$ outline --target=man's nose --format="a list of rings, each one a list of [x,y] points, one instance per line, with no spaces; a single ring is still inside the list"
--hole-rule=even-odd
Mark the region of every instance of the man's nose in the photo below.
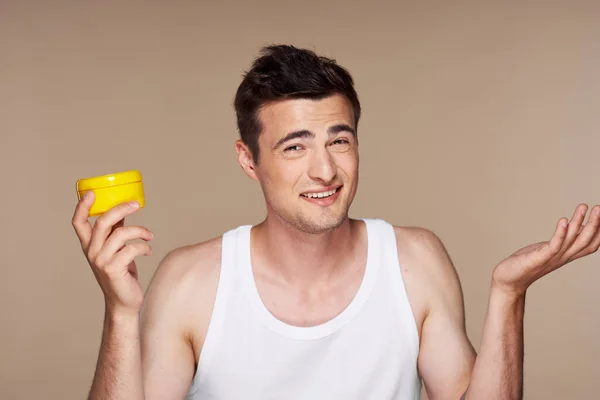
[[[308,174],[311,179],[318,181],[324,184],[328,184],[332,182],[336,176],[337,170],[333,157],[326,149],[322,149],[312,154],[311,157]]]

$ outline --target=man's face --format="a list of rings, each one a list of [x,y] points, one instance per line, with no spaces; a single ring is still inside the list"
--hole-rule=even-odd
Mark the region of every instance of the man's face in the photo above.
[[[262,187],[270,217],[277,217],[303,232],[310,233],[321,233],[337,228],[345,221],[357,188],[359,159],[352,107],[349,101],[342,95],[333,95],[322,100],[294,99],[277,102],[263,107],[259,114],[263,129],[259,137],[259,165],[254,166],[256,177]]]

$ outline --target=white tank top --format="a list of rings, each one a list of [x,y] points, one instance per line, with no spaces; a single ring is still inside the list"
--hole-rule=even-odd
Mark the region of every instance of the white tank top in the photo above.
[[[418,332],[402,279],[393,227],[383,220],[364,219],[367,228],[368,250],[366,267],[362,283],[350,304],[334,318],[318,326],[300,327],[289,325],[274,317],[263,304],[257,290],[252,272],[250,253],[250,226],[242,226],[224,233],[222,240],[222,265],[213,312],[195,376],[186,398],[196,400],[276,400],[342,400],[389,400],[412,400],[420,398],[421,383],[417,370],[417,358],[419,346]]]

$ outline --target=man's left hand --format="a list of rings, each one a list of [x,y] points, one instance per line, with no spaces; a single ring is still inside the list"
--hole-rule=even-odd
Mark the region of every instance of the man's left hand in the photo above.
[[[529,245],[519,250],[499,263],[494,270],[492,280],[492,287],[517,295],[524,295],[526,290],[531,284],[545,275],[576,259],[595,253],[600,247],[600,204],[592,208],[588,222],[583,224],[589,207],[585,204],[581,204],[576,209],[570,221],[565,218],[559,220],[553,236],[550,240]]]

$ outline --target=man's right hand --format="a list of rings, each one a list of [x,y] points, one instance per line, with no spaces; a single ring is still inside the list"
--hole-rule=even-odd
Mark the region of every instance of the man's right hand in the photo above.
[[[107,312],[114,316],[138,316],[143,303],[144,292],[138,280],[137,268],[134,259],[140,255],[151,255],[151,248],[147,242],[153,239],[154,234],[142,226],[124,226],[125,217],[134,213],[139,209],[139,203],[124,203],[116,206],[100,216],[93,226],[88,220],[89,211],[94,201],[94,193],[90,191],[78,203],[75,210],[72,223],[85,255],[104,294]],[[126,242],[137,239],[142,239],[145,241],[128,243]]]

